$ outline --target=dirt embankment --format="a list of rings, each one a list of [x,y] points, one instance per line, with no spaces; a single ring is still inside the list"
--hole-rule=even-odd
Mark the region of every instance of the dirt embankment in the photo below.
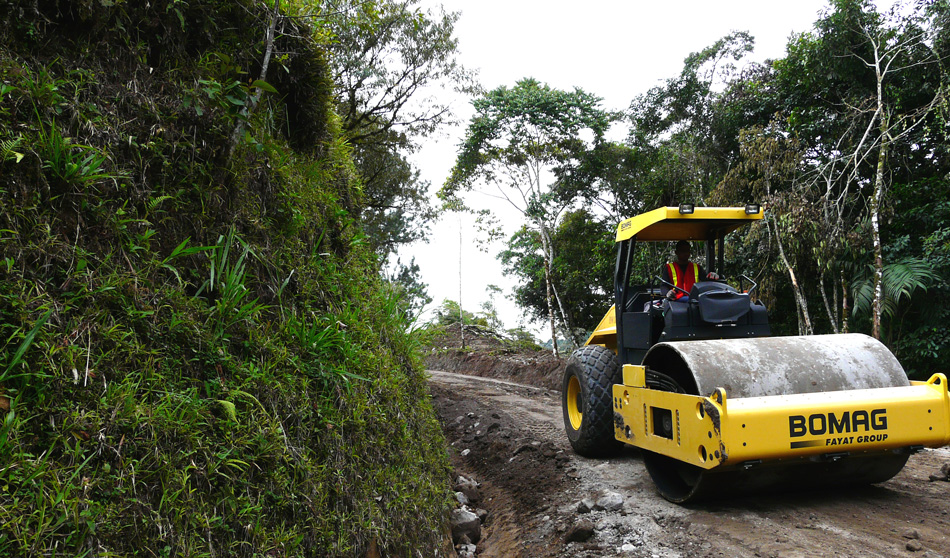
[[[566,360],[557,358],[551,352],[539,349],[535,350],[502,339],[487,330],[475,327],[466,327],[463,341],[462,337],[456,329],[434,340],[426,356],[426,367],[431,370],[461,373],[476,376],[502,379],[552,390],[559,390]]]
[[[564,435],[559,391],[539,385],[540,372],[517,372],[532,379],[528,385],[455,373],[431,372],[430,387],[450,448],[455,470],[480,482],[481,499],[477,506],[488,510],[477,552],[478,557],[693,557],[744,556],[775,557],[844,556],[902,556],[950,557],[950,449],[926,450],[911,457],[903,471],[893,479],[878,485],[847,490],[738,496],[684,507],[669,503],[659,496],[637,450],[629,449],[609,460],[587,459],[574,455]],[[503,376],[503,364],[488,365],[486,355],[468,361],[485,363],[481,373]],[[460,361],[456,370],[465,371],[465,360]]]

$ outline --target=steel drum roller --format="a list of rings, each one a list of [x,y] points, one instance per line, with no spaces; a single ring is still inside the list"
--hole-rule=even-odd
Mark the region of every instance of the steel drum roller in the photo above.
[[[723,387],[730,398],[767,396],[905,386],[909,384],[905,371],[891,352],[879,341],[861,334],[712,340],[659,343],[650,349],[642,362],[647,368],[669,376],[688,394],[708,396],[718,387]],[[765,463],[747,470],[738,468],[707,471],[655,453],[644,451],[644,463],[664,497],[676,502],[683,502],[713,495],[760,489],[797,489],[830,485],[863,484],[885,481],[898,473],[907,461],[908,453],[883,452],[832,460],[808,459],[788,459]]]

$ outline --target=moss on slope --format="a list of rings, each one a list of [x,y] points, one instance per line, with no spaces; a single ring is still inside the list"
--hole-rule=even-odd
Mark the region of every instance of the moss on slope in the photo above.
[[[448,503],[446,456],[417,358],[395,295],[379,281],[358,224],[359,184],[332,110],[320,30],[280,16],[268,82],[278,93],[266,93],[255,111],[248,112],[265,51],[264,34],[273,17],[265,4],[254,0],[0,1],[0,344],[0,556],[355,556],[376,544],[386,556],[433,555],[446,552],[442,522]],[[231,138],[242,119],[248,127],[231,152]]]

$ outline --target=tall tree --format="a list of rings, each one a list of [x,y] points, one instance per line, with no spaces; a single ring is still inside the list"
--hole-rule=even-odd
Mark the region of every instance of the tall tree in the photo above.
[[[401,134],[391,132],[372,142],[354,144],[352,153],[364,183],[363,194],[363,208],[360,219],[376,253],[383,259],[396,252],[400,246],[425,239],[429,230],[429,224],[435,219],[437,212],[430,201],[429,182],[421,179],[419,170],[410,163],[406,156],[407,152],[414,149]]]
[[[881,235],[881,215],[885,192],[885,174],[893,144],[910,134],[928,119],[929,113],[942,101],[943,87],[939,88],[929,103],[922,106],[907,106],[899,96],[899,89],[885,87],[885,82],[896,80],[901,72],[940,71],[936,54],[930,48],[931,40],[917,15],[901,16],[892,11],[889,26],[864,24],[859,30],[867,42],[870,51],[866,57],[855,55],[874,74],[875,94],[865,111],[870,112],[870,122],[852,157],[859,159],[871,156],[876,158],[872,192],[869,208],[874,255],[874,283],[872,309],[872,336],[880,338],[881,318],[884,298],[883,287],[884,262]]]
[[[634,170],[639,178],[634,184],[638,189],[636,198],[648,200],[647,206],[670,205],[685,201],[702,202],[738,155],[737,133],[742,121],[735,114],[721,110],[719,101],[728,87],[740,74],[739,62],[754,49],[754,38],[746,32],[733,32],[701,51],[692,53],[685,59],[683,68],[679,75],[639,96],[631,103],[629,111],[632,127],[626,144],[637,152],[638,163]],[[630,196],[631,192],[618,192],[614,195],[621,203]]]
[[[457,40],[453,34],[459,13],[447,13],[443,10],[422,10],[420,0],[327,0],[321,5],[332,37],[330,62],[337,87],[337,105],[344,134],[353,147],[354,159],[362,178],[365,204],[362,216],[375,249],[384,258],[392,254],[398,245],[423,239],[435,212],[426,194],[429,184],[421,180],[407,157],[417,149],[418,142],[452,119],[449,105],[439,93],[446,90],[474,91],[474,77],[457,61]]]
[[[799,335],[811,335],[814,331],[808,304],[797,268],[797,257],[801,245],[800,238],[813,236],[812,219],[807,218],[811,209],[808,200],[804,198],[796,182],[801,168],[803,153],[796,139],[786,137],[778,126],[774,125],[767,127],[753,127],[740,131],[740,162],[729,171],[709,198],[718,206],[739,203],[743,200],[757,200],[769,206],[765,221],[767,228],[767,244],[774,247],[778,256],[776,265],[788,276],[794,297]],[[770,281],[766,280],[763,286],[765,291],[771,291]]]
[[[564,302],[565,309],[564,334],[576,343],[583,342],[583,336],[595,327],[610,304],[612,289],[614,244],[613,239],[613,227],[584,209],[565,212],[550,235],[556,253],[552,265],[552,284]],[[506,275],[514,276],[519,282],[515,289],[514,301],[535,318],[544,318],[547,311],[542,247],[538,233],[527,227],[523,227],[508,240],[506,249],[499,254]]]
[[[571,91],[560,91],[527,77],[511,88],[503,86],[489,92],[473,102],[476,113],[470,122],[453,170],[439,195],[445,199],[458,199],[461,192],[478,186],[483,192],[501,199],[522,215],[527,225],[538,233],[541,244],[546,288],[546,300],[554,351],[557,355],[556,310],[563,321],[567,322],[565,309],[554,288],[551,267],[555,254],[550,232],[558,217],[574,200],[555,195],[555,176],[578,164],[584,154],[603,141],[603,136],[615,116],[601,107],[601,99],[578,89]]]

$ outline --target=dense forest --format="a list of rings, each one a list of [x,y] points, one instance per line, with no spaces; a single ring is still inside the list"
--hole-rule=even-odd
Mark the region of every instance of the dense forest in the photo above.
[[[626,111],[610,111],[593,93],[582,90],[559,91],[530,78],[479,95],[454,168],[440,194],[449,206],[461,206],[466,191],[480,188],[502,193],[523,216],[523,227],[508,239],[498,259],[519,282],[513,299],[532,316],[550,323],[553,336],[581,344],[612,301],[612,232],[619,220],[666,204],[737,205],[762,203],[767,213],[764,224],[734,235],[730,243],[731,276],[746,274],[757,281],[777,335],[864,331],[885,341],[914,376],[946,370],[948,309],[942,304],[950,275],[950,188],[947,125],[947,65],[950,54],[950,6],[945,2],[917,2],[880,13],[870,0],[836,0],[822,13],[812,29],[792,37],[783,58],[759,63],[749,61],[755,38],[736,31],[684,59],[682,70],[651,90],[635,95]],[[656,270],[671,254],[662,248],[643,254],[643,269]],[[612,124],[628,129],[625,141],[607,141],[604,133]]]

